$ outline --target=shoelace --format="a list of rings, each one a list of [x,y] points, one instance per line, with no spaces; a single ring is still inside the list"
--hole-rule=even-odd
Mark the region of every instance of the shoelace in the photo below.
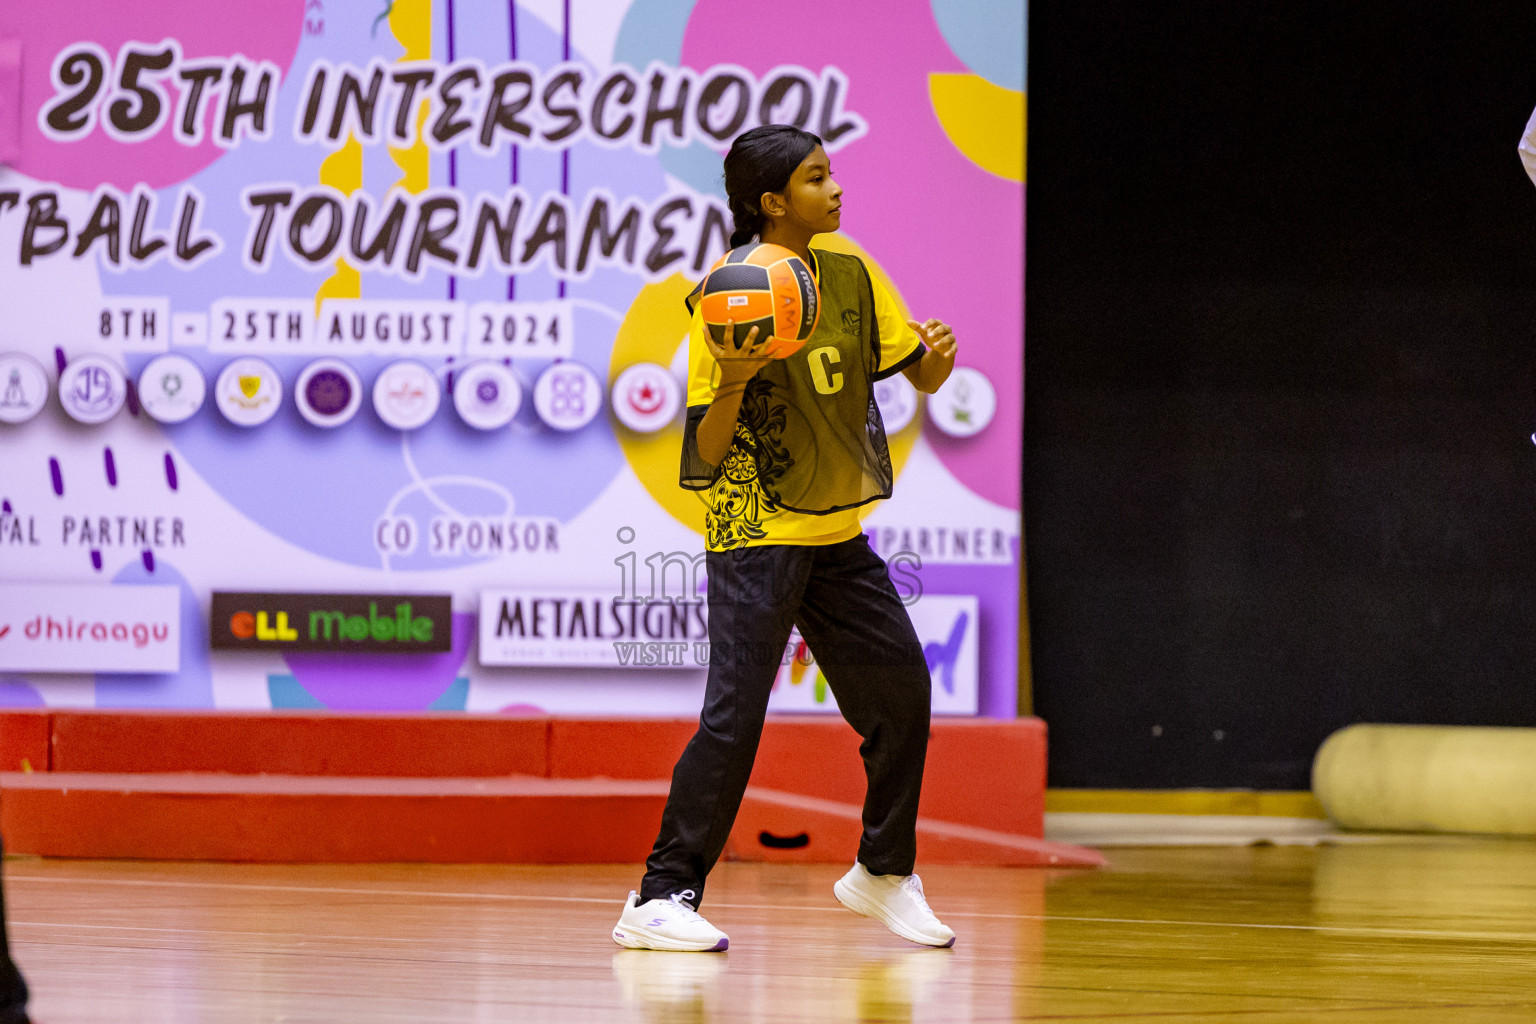
[[[926,901],[925,895],[919,875],[913,874],[906,877],[900,886],[907,891],[921,909],[931,915],[932,911]]]
[[[693,893],[689,889],[682,892],[674,893],[668,898],[675,910],[685,921],[699,921],[703,918],[685,901],[684,897],[692,897]]]

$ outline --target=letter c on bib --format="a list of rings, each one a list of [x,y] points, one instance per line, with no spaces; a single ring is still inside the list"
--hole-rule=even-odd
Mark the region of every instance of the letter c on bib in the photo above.
[[[808,365],[816,388],[820,393],[828,395],[837,393],[842,388],[844,375],[840,372],[827,373],[827,365],[840,362],[840,354],[835,346],[823,346],[808,353]]]

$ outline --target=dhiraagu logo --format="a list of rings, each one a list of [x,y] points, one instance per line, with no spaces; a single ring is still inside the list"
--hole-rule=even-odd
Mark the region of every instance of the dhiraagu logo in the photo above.
[[[449,649],[451,604],[448,595],[386,595],[214,593],[211,646],[217,649],[248,649],[274,647],[289,650],[330,651],[366,651],[372,653],[440,653]]]

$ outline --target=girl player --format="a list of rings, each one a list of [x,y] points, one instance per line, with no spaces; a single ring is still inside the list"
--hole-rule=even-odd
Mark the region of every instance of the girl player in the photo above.
[[[953,369],[957,341],[948,325],[904,321],[893,298],[856,257],[810,248],[814,235],[839,230],[842,196],[818,136],[777,124],[740,135],[725,158],[725,183],[734,220],[733,249],[757,239],[793,250],[817,277],[822,307],[817,328],[798,353],[782,360],[768,358],[754,328],[738,346],[730,328],[723,346],[712,339],[691,296],[690,383],[680,483],[706,493],[707,567],[711,658],[700,725],[676,765],[661,827],[638,894],[632,892],[612,935],[621,946],[667,950],[724,951],[729,939],[697,913],[708,874],[723,850],[750,776],[772,686],[792,627],[797,624],[847,719],[860,735],[868,783],[857,863],[833,888],[837,899],[854,912],[878,919],[903,938],[933,946],[952,946],[955,936],[930,910],[914,868],[916,819],[929,729],[931,683],[921,646],[881,559],[871,550],[861,530],[858,507],[891,494],[892,468],[872,383],[901,371],[918,390],[935,392]]]

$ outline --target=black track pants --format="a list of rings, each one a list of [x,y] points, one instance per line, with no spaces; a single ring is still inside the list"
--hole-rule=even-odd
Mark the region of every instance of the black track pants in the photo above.
[[[710,650],[709,676],[699,727],[675,767],[660,830],[640,890],[641,899],[654,899],[691,889],[695,907],[702,899],[705,879],[724,848],[750,776],[771,691],[792,626],[798,625],[844,716],[864,740],[860,748],[868,781],[858,859],[873,874],[911,874],[915,859],[915,826],[929,731],[931,683],[921,646],[881,559],[862,534],[846,542],[822,546],[768,545],[707,554]]]

